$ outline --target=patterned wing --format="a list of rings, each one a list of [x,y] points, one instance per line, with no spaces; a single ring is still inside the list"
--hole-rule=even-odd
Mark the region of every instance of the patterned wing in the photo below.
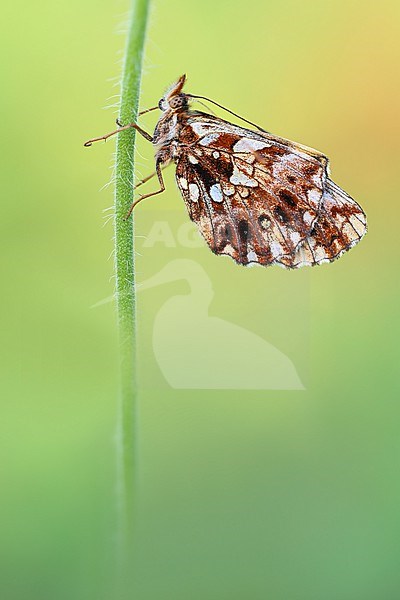
[[[366,233],[367,229],[366,217],[362,209],[351,197],[332,181],[328,179],[325,188],[320,213],[309,236],[299,246],[294,254],[289,257],[283,257],[281,261],[282,265],[289,268],[297,268],[303,266],[312,266],[326,262],[331,262],[358,243]]]
[[[198,113],[192,113],[180,133],[176,177],[191,219],[197,223],[202,234],[213,252],[217,254],[227,254],[240,264],[258,263],[264,265],[276,263],[289,268],[313,263],[308,261],[308,255],[303,259],[302,254],[315,237],[315,232],[319,232],[319,239],[324,235],[326,228],[319,223],[320,215],[324,215],[324,220],[333,218],[329,213],[332,194],[327,189],[327,159],[316,152],[269,135],[237,127],[220,119]]]

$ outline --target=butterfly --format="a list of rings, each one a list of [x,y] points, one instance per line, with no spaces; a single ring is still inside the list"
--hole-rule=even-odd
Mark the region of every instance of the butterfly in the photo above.
[[[155,172],[138,183],[138,187],[156,175],[161,189],[141,196],[133,202],[127,216],[128,218],[137,202],[166,190],[161,169],[173,161],[176,165],[176,181],[184,200],[191,220],[195,222],[212,252],[218,255],[228,255],[240,265],[277,265],[287,268],[293,268],[333,261],[360,241],[367,230],[366,215],[356,201],[330,179],[328,158],[323,154],[310,148],[271,134],[246,119],[238,117],[256,129],[249,129],[235,125],[214,115],[191,109],[189,104],[192,100],[205,99],[237,117],[239,116],[209,98],[187,94],[182,91],[186,79],[185,74],[169,87],[157,106],[138,114],[159,108],[162,112],[152,136],[134,123],[123,126],[117,121],[119,128],[109,134],[87,141],[85,147],[132,127],[156,146]]]

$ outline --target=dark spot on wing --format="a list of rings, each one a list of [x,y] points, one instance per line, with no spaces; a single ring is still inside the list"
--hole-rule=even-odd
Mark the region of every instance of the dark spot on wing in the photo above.
[[[275,145],[270,145],[272,146],[267,146],[267,147],[260,150],[261,153],[265,155],[276,156],[280,156],[280,157],[288,153],[288,150],[279,146]]]
[[[341,235],[339,230],[336,225],[329,220],[323,213],[316,222],[313,227],[311,233],[312,236],[315,237],[317,243],[321,245],[326,249],[330,248],[333,244],[335,240],[340,239]],[[346,237],[342,235],[343,239]]]
[[[217,182],[216,178],[213,172],[206,167],[200,163],[198,163],[191,166],[195,171],[198,175],[202,183],[206,185],[204,186],[209,189]]]
[[[304,167],[304,171],[306,175],[312,176],[313,175],[318,171],[319,171],[320,167],[319,163],[310,162]]]
[[[214,167],[215,171],[221,178],[229,180],[229,179],[233,173],[234,168],[230,156],[225,156],[222,154],[220,154],[220,158],[214,159]]]
[[[275,206],[274,211],[275,214],[280,221],[280,222],[285,224],[286,223],[289,221],[289,218],[287,214],[280,205],[276,205],[278,206]]]
[[[295,184],[296,182],[296,177],[292,175],[288,174],[286,177],[288,182],[292,184]]]
[[[242,242],[246,243],[249,237],[249,225],[247,221],[245,220],[241,220],[238,225],[239,236]]]
[[[334,219],[338,216],[337,215],[341,213],[341,212],[337,206],[332,206],[331,209],[331,214]]]
[[[296,208],[297,204],[297,200],[295,196],[290,192],[287,190],[282,189],[284,190],[280,190],[278,194],[279,194],[280,199],[284,202],[291,208]]]
[[[224,230],[223,232],[226,239],[228,241],[232,240],[232,230],[230,226],[226,225],[225,224]]]

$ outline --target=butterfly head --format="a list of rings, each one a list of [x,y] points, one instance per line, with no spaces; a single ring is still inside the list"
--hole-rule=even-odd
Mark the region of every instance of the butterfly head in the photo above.
[[[182,75],[179,79],[170,86],[164,95],[160,100],[158,105],[160,109],[165,112],[169,110],[176,111],[182,110],[187,108],[188,102],[187,96],[181,92],[186,80],[186,75]]]

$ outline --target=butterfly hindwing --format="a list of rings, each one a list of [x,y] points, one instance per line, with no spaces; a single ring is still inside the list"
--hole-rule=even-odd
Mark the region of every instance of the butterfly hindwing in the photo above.
[[[362,209],[351,197],[332,181],[328,179],[325,188],[320,213],[311,233],[299,246],[294,254],[289,257],[284,257],[281,261],[284,267],[297,268],[303,266],[312,266],[333,261],[360,241],[367,231],[366,217]]]

